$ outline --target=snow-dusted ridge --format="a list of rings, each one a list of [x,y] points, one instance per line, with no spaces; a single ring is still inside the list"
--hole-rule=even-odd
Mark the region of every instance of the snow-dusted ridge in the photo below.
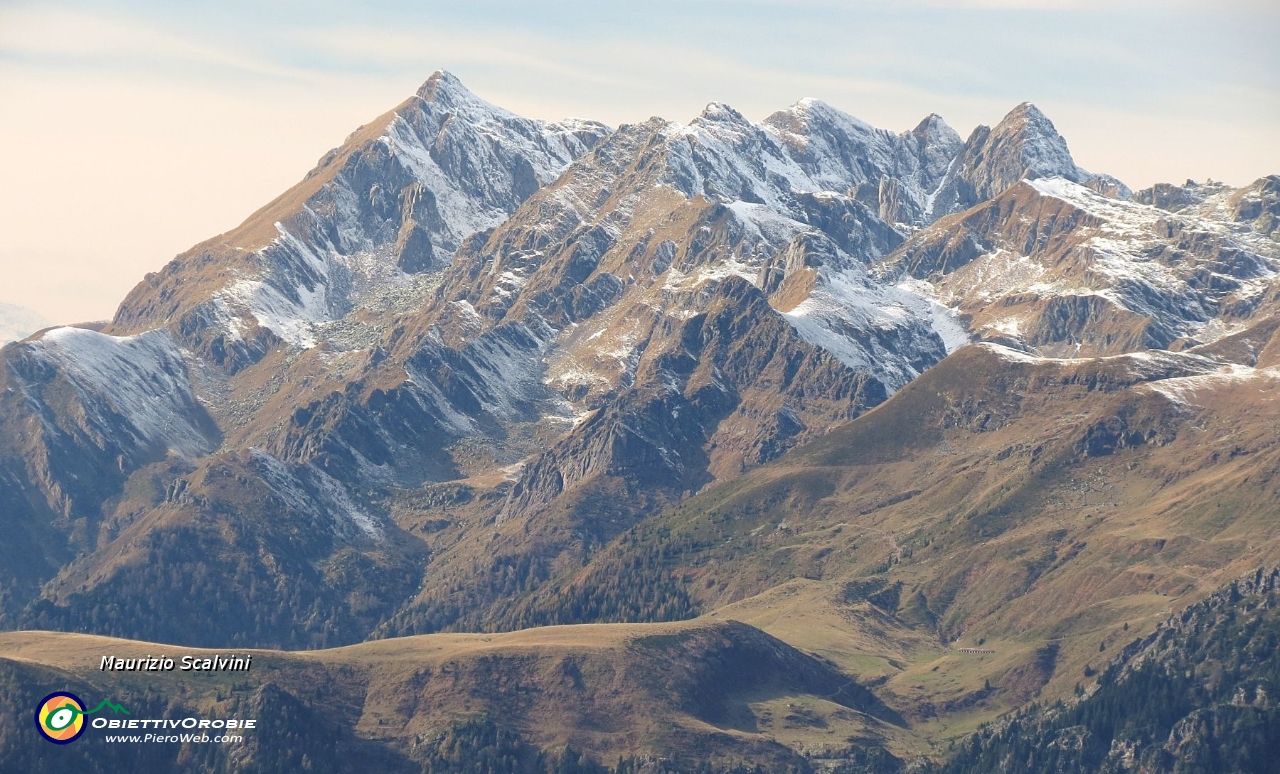
[[[1192,206],[1174,214],[1150,205],[1111,197],[1060,176],[1023,180],[1004,197],[1023,209],[1019,221],[992,221],[979,214],[968,219],[979,231],[961,229],[942,233],[956,245],[964,238],[982,252],[943,273],[933,272],[915,289],[951,308],[961,307],[980,317],[978,334],[1021,340],[1044,309],[1033,302],[1050,300],[1111,310],[1110,314],[1151,320],[1155,337],[1170,341],[1179,336],[1202,344],[1245,327],[1244,320],[1224,320],[1223,310],[1247,310],[1260,301],[1274,285],[1280,265],[1280,243],[1253,232],[1249,225],[1203,215],[1204,209]],[[891,266],[876,271],[887,279],[894,277]],[[983,211],[995,218],[996,204]],[[1069,210],[1044,203],[1065,202]]]
[[[1201,397],[1223,389],[1254,383],[1258,390],[1277,392],[1272,400],[1280,399],[1280,366],[1259,368],[1233,363],[1225,363],[1192,353],[1175,353],[1155,350],[1095,358],[1053,358],[1034,356],[1006,346],[989,342],[983,342],[977,345],[1010,362],[1044,365],[1080,365],[1092,362],[1107,362],[1126,364],[1135,378],[1147,380],[1133,388],[1141,392],[1159,394],[1180,405],[1199,406]],[[1181,372],[1182,375],[1170,376],[1170,372]]]
[[[1259,391],[1267,390],[1275,391],[1280,378],[1280,367],[1257,368],[1236,364],[1228,364],[1211,373],[1165,379],[1142,386],[1142,389],[1156,392],[1179,404],[1198,407],[1201,395],[1237,385],[1256,383]]]
[[[202,413],[187,374],[183,354],[165,331],[153,331],[135,336],[115,337],[82,328],[63,327],[52,329],[28,346],[33,354],[57,366],[76,390],[90,421],[106,434],[116,435],[121,428],[130,434],[138,448],[158,447],[191,458],[211,453],[217,446],[206,424],[201,421]]]
[[[1173,365],[1209,373],[1223,367],[1223,363],[1201,355],[1189,353],[1178,353],[1161,350],[1149,350],[1097,357],[1048,357],[1036,355],[995,342],[983,341],[974,345],[992,352],[1004,359],[1014,362],[1037,364],[1051,364],[1078,365],[1093,362],[1111,362],[1128,363],[1139,369],[1141,373],[1149,375],[1162,373]]]
[[[938,116],[931,116],[915,130],[898,134],[873,127],[816,99],[805,99],[757,124],[723,103],[712,103],[689,124],[669,123],[664,133],[670,142],[671,185],[689,196],[701,194],[725,204],[742,202],[765,205],[784,212],[795,207],[795,194],[826,194],[846,197],[865,186],[879,187],[882,177],[895,180],[901,197],[911,205],[902,211],[909,214],[908,222],[922,223],[924,204],[936,190],[963,141]]]

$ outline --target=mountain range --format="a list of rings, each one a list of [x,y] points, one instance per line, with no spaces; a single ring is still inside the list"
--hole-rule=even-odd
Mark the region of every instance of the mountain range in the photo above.
[[[615,128],[588,120],[533,121],[489,104],[441,71],[405,102],[356,131],[297,184],[234,229],[197,245],[139,283],[107,324],[55,328],[0,349],[0,505],[8,538],[0,548],[0,625],[210,647],[375,649],[414,635],[509,632],[547,625],[598,624],[607,669],[633,670],[634,637],[692,637],[700,646],[671,660],[700,669],[706,643],[776,666],[771,691],[744,686],[733,711],[682,705],[658,687],[644,695],[686,713],[643,741],[562,718],[535,743],[655,761],[714,739],[717,760],[832,766],[872,749],[905,761],[1041,695],[1068,696],[1099,648],[1151,631],[1162,618],[1254,567],[1280,560],[1274,399],[1280,382],[1280,175],[1239,188],[1191,181],[1138,191],[1077,166],[1050,119],[1029,103],[963,139],[934,114],[902,134],[877,129],[820,101],[805,99],[756,123],[718,102],[685,125],[657,118]],[[506,720],[522,728],[545,727],[556,703]],[[814,686],[845,679],[860,699],[833,700]],[[494,677],[477,666],[466,680],[476,691]],[[512,681],[545,667],[515,660]]]
[[[0,346],[16,340],[20,340],[42,329],[53,325],[49,321],[33,311],[17,305],[0,302]]]

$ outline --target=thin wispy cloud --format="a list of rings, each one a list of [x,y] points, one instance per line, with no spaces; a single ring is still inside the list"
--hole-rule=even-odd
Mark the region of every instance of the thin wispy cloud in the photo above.
[[[195,35],[184,34],[136,19],[68,9],[21,6],[0,9],[0,55],[13,62],[64,69],[77,66],[96,67],[129,67],[183,64],[199,66],[251,76],[298,80],[312,79],[315,73],[237,48],[233,40],[206,41]]]
[[[298,46],[322,54],[332,63],[347,63],[362,67],[376,66],[383,69],[413,69],[419,72],[430,71],[441,62],[482,65],[491,68],[524,68],[545,75],[610,86],[625,85],[625,80],[608,74],[599,67],[575,66],[553,57],[536,55],[527,52],[554,48],[553,41],[530,35],[493,34],[478,36],[463,31],[424,27],[407,29],[401,28],[344,27],[290,31],[287,36]]]

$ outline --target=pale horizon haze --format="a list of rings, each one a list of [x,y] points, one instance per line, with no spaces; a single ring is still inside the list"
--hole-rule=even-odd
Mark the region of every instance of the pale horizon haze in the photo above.
[[[1215,179],[1241,186],[1280,168],[1280,3],[1245,1],[1219,3],[1063,0],[982,0],[882,3],[829,0],[664,0],[632,5],[596,2],[349,3],[285,2],[0,2],[0,137],[8,151],[0,191],[0,301],[21,305],[59,323],[106,319],[136,282],[194,244],[230,229],[299,179],[353,130],[404,100],[436,69],[450,70],[482,98],[518,113],[540,119],[593,118],[615,126],[656,116],[688,122],[710,101],[728,102],[756,121],[805,97],[816,97],[881,128],[904,132],[935,111],[964,137],[978,124],[992,125],[1019,102],[1033,101],[1055,122],[1082,168],[1117,176],[1136,190],[1158,182]]]

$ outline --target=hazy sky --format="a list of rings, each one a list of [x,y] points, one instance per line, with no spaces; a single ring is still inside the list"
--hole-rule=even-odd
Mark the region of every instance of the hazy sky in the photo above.
[[[518,112],[540,118],[593,117],[614,125],[658,115],[688,121],[710,100],[728,102],[756,120],[805,96],[818,97],[879,126],[901,131],[937,111],[964,136],[978,123],[993,124],[1018,101],[1033,100],[1057,123],[1082,167],[1116,175],[1137,189],[1158,181],[1215,178],[1239,185],[1280,169],[1280,3],[1271,0],[1229,2],[1024,0],[866,2],[831,0],[644,0],[640,2],[386,2],[259,0],[15,3],[0,0],[0,139],[6,151],[0,183],[0,301],[19,303],[61,322],[109,317],[129,287],[188,246],[230,228],[293,182],[356,127],[405,99],[436,68],[452,70],[477,94]]]

